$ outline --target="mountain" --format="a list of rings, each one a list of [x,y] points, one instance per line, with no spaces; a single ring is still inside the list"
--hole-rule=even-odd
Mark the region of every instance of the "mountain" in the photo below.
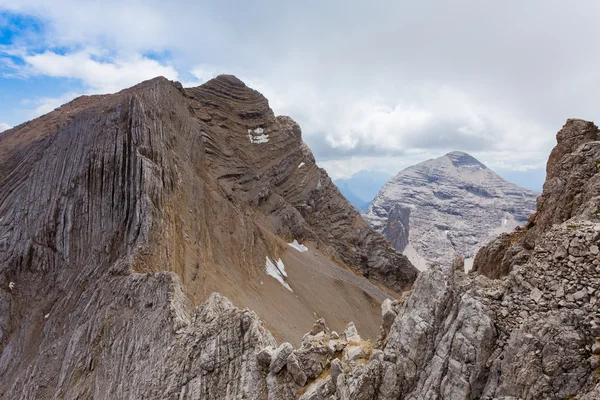
[[[383,237],[369,228],[313,159],[297,125],[288,117],[274,117],[266,99],[233,76],[220,76],[199,87],[189,89],[160,77],[113,95],[82,97],[40,118],[10,129],[0,139],[0,399],[199,399],[300,400],[497,399],[600,399],[600,284],[597,278],[600,271],[600,130],[591,122],[568,119],[548,160],[546,182],[535,211],[521,229],[501,235],[478,251],[472,272],[465,273],[461,256],[419,273]]]
[[[367,209],[370,204],[370,202],[364,200],[356,195],[350,188],[348,184],[345,180],[335,180],[334,183],[338,188],[343,196],[358,210]]]
[[[524,225],[535,208],[536,199],[539,194],[508,182],[467,153],[455,151],[436,159],[429,160],[403,170],[385,184],[364,216],[374,229],[385,235],[398,251],[404,252],[414,264],[423,269],[427,263],[450,264],[455,253],[471,260],[479,247],[496,237],[499,233],[513,230],[516,226]]]
[[[362,211],[366,211],[374,198],[391,175],[382,172],[362,170],[352,175],[350,178],[336,179],[334,182],[346,198],[358,209]]]
[[[260,376],[253,350],[281,339],[299,343],[301,334],[312,327],[315,316],[324,317],[340,332],[351,319],[373,339],[379,333],[379,306],[384,299],[410,289],[418,271],[379,234],[373,231],[340,193],[324,171],[317,166],[297,124],[289,117],[275,116],[264,97],[233,76],[222,75],[196,88],[186,88],[160,77],[112,95],[83,96],[46,115],[3,132],[0,143],[0,398],[193,398],[245,398],[258,389],[247,382]],[[246,372],[249,380],[235,380]]]

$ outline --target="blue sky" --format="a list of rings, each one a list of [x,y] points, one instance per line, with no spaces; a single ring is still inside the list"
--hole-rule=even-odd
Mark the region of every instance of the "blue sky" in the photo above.
[[[394,174],[406,166],[456,150],[467,151],[502,175],[519,184],[539,190],[543,181],[545,162],[555,142],[555,134],[569,117],[597,120],[596,93],[600,92],[600,29],[594,18],[600,13],[600,2],[583,0],[573,4],[558,0],[492,3],[472,0],[444,1],[311,1],[298,2],[256,1],[248,3],[229,1],[148,1],[0,0],[0,130],[16,125],[47,112],[81,94],[111,93],[160,74],[188,86],[197,85],[221,73],[233,73],[265,95],[276,113],[290,115],[302,125],[304,138],[313,150],[318,161],[334,178],[347,177],[360,170],[376,170]]]

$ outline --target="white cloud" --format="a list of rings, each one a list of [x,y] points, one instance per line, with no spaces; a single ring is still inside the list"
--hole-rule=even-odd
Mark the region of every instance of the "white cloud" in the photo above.
[[[5,123],[1,122],[0,123],[0,132],[2,132],[11,128],[11,126]]]
[[[78,97],[82,95],[81,93],[72,92],[68,92],[58,97],[44,97],[32,99],[26,99],[26,103],[35,107],[29,111],[30,118],[34,118],[45,114],[50,112],[64,104],[69,102]]]
[[[178,80],[178,73],[173,67],[162,64],[155,60],[144,57],[138,54],[133,54],[125,56],[117,56],[103,61],[101,52],[90,49],[60,55],[49,50],[42,53],[24,56],[23,60],[27,63],[25,69],[29,74],[43,75],[51,77],[76,79],[81,81],[88,90],[93,93],[103,93],[114,92],[128,87],[147,79],[162,75],[169,79]]]

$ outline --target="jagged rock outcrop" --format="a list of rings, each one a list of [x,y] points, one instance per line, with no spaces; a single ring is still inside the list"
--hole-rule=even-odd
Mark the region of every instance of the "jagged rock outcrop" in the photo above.
[[[133,274],[125,278],[109,277],[100,281],[81,294],[67,291],[58,304],[62,307],[69,307],[69,303],[78,302],[81,306],[73,313],[65,315],[58,308],[44,315],[45,310],[33,310],[28,316],[39,328],[16,341],[11,341],[3,347],[0,368],[2,379],[1,398],[6,399],[92,398],[97,399],[156,399],[160,398],[203,399],[241,398],[262,399],[266,394],[266,385],[261,379],[261,369],[254,354],[263,347],[276,342],[252,311],[236,309],[230,301],[217,294],[211,295],[207,301],[193,313],[189,315],[179,278],[172,273]],[[31,348],[31,336],[35,336],[37,347]],[[22,289],[15,286],[10,294]],[[9,308],[17,308],[13,301]],[[19,355],[16,362],[10,359]]]
[[[408,289],[418,273],[382,236],[372,231],[316,164],[297,124],[289,117],[275,117],[265,98],[232,76],[221,76],[197,88],[187,88],[159,77],[113,95],[83,96],[42,117],[4,132],[0,140],[0,398],[261,398],[266,389],[257,375],[255,352],[275,342],[253,313],[236,309],[226,300],[209,294],[215,290],[230,298],[233,304],[253,308],[277,338],[288,338],[307,327],[318,312],[340,328],[352,319],[372,333],[377,331],[377,310],[386,293]],[[295,239],[310,247],[289,246]],[[388,286],[386,292],[372,281]]]
[[[523,264],[529,256],[540,235],[547,231],[554,224],[559,224],[576,217],[588,220],[595,220],[600,208],[598,201],[600,194],[600,177],[598,173],[600,162],[600,149],[597,143],[600,138],[598,127],[591,122],[571,118],[556,135],[557,144],[551,153],[546,167],[547,175],[542,195],[537,199],[537,209],[523,229],[498,238],[481,249],[477,255],[473,268],[488,276],[495,277],[504,275],[515,265]]]
[[[471,260],[479,247],[496,237],[500,232],[513,230],[517,225],[524,225],[535,207],[535,199],[539,194],[506,181],[473,157],[465,153],[456,151],[439,158],[426,161],[403,170],[385,184],[364,217],[378,231],[385,235],[398,251],[404,252],[414,264],[422,268],[428,263],[450,264],[456,253]]]

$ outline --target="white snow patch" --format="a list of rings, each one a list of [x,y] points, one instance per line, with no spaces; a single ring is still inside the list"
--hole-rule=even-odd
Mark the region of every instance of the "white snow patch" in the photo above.
[[[503,220],[503,226],[506,226],[508,222],[508,221],[506,217],[504,217]]]
[[[48,319],[50,314],[46,314],[44,317],[44,319]]]
[[[305,246],[301,244],[300,245],[296,239],[294,239],[293,242],[287,244],[290,246],[294,248],[300,252],[307,252],[308,250],[309,249]]]
[[[251,143],[255,144],[259,144],[266,143],[269,141],[269,136],[268,134],[264,134],[264,129],[260,127],[258,127],[254,129],[249,129],[247,130],[249,139]]]
[[[273,263],[267,255],[266,260],[266,264],[265,266],[267,274],[273,277],[281,283],[288,290],[294,292],[289,285],[285,280],[287,276],[285,271],[285,267],[281,259],[277,260],[277,264]]]
[[[254,144],[258,144],[267,143],[269,140],[269,136],[268,134],[264,134],[257,136],[255,136],[251,133],[248,134],[248,135],[250,142]]]
[[[9,281],[9,289],[12,290],[15,288],[15,283],[11,281],[10,283]]]
[[[298,166],[297,168],[300,168],[304,166],[306,164],[303,162],[301,162]]]

